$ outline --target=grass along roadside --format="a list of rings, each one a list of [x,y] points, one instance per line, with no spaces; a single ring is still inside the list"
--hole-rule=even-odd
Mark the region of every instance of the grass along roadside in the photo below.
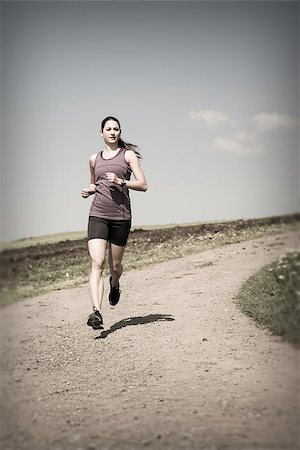
[[[243,312],[254,319],[260,325],[266,327],[273,333],[280,336],[286,341],[298,346],[300,345],[300,252],[293,251],[280,258],[275,262],[266,266],[249,278],[243,285],[237,298],[237,302]]]
[[[173,227],[150,230],[136,229],[130,235],[124,259],[124,270],[134,269],[199,252],[212,248],[252,239],[289,230],[299,230],[300,220],[299,215],[261,219],[257,219]],[[0,296],[1,304],[4,305],[23,298],[35,296],[49,291],[77,286],[83,283],[87,283],[90,270],[90,260],[87,249],[86,239],[72,239],[56,242],[37,244],[28,247],[8,249],[1,252],[1,287]],[[109,274],[106,264],[105,275]]]
[[[85,239],[87,232],[86,230],[84,231],[80,231],[64,232],[47,235],[38,236],[34,237],[30,237],[2,243],[0,243],[0,252],[7,250],[16,250],[37,245],[48,244],[55,244],[67,240],[76,240]],[[132,226],[131,231],[139,230],[141,229],[145,231],[170,229],[178,227],[187,227],[199,225],[204,225],[204,222],[193,222],[195,223],[174,224],[156,225],[152,225]]]

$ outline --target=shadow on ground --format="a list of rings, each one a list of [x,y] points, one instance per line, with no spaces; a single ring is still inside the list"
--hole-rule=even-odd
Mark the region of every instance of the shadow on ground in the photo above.
[[[110,327],[110,329],[102,331],[100,335],[95,338],[96,339],[104,339],[104,338],[118,330],[128,326],[139,325],[146,324],[159,321],[173,321],[175,320],[171,315],[167,314],[151,314],[144,316],[130,317],[122,320],[114,324]]]

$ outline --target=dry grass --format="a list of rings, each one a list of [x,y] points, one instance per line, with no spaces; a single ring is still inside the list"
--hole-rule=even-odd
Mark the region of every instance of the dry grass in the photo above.
[[[82,238],[82,234],[72,234],[55,235],[46,239],[31,241],[32,245],[28,245],[28,241],[22,241],[24,245],[14,246],[1,252],[1,304],[7,304],[13,301],[53,290],[77,286],[88,281],[88,276],[90,269],[90,259],[88,254],[86,238]],[[299,229],[300,215],[285,216],[248,220],[202,224],[186,224],[182,226],[163,227],[156,229],[149,227],[141,229],[135,229],[131,232],[124,260],[124,266],[125,270],[133,269],[202,251],[271,234],[278,233],[288,229]],[[63,236],[63,240],[57,240],[59,236]]]

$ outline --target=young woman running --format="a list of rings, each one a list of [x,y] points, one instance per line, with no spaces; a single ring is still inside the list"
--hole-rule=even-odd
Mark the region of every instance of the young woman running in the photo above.
[[[105,148],[97,154],[93,154],[89,161],[91,175],[90,186],[81,190],[81,196],[86,199],[91,195],[95,195],[90,208],[88,227],[88,248],[92,262],[92,266],[89,280],[90,294],[94,312],[89,315],[87,324],[94,329],[103,329],[103,321],[101,309],[104,290],[103,273],[105,262],[107,243],[109,244],[110,291],[109,296],[109,303],[114,306],[120,301],[120,289],[119,280],[123,271],[122,260],[131,226],[131,211],[129,189],[144,191],[148,190],[145,176],[139,162],[141,156],[136,145],[124,142],[121,138],[121,127],[118,118],[108,116],[101,123],[101,135],[105,144]],[[129,179],[132,172],[135,180]]]

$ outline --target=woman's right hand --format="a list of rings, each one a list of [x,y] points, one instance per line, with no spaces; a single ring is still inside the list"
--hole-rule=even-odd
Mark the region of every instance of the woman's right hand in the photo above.
[[[81,190],[81,195],[84,199],[85,198],[89,197],[90,193],[88,188],[85,188]]]
[[[90,188],[85,188],[81,190],[81,195],[83,198],[87,198],[91,195],[95,193],[95,187],[88,187]]]

